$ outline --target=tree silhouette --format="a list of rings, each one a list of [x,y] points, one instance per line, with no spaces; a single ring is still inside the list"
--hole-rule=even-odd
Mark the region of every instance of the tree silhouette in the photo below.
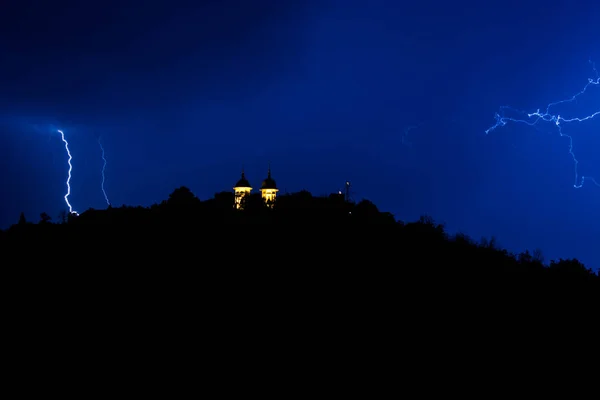
[[[550,271],[555,273],[559,273],[563,276],[579,277],[588,278],[595,276],[594,272],[590,269],[585,267],[581,262],[576,259],[559,259],[559,261],[551,261],[549,267]]]
[[[58,218],[60,222],[61,223],[65,224],[68,220],[68,216],[66,210],[61,210],[59,213]]]
[[[169,206],[179,208],[188,208],[193,207],[199,205],[200,201],[191,191],[190,189],[184,186],[181,186],[173,191],[169,196],[167,203]]]
[[[51,217],[45,212],[42,212],[40,215],[40,223],[45,224],[50,222],[51,221]]]
[[[414,222],[399,221],[367,199],[351,204],[340,193],[317,197],[305,190],[278,196],[273,208],[267,207],[259,192],[247,196],[244,210],[234,209],[234,195],[230,192],[216,193],[213,198],[202,201],[183,185],[175,190],[166,199],[148,207],[134,206],[109,207],[101,210],[88,209],[79,215],[63,213],[59,219],[68,223],[53,224],[46,213],[40,214],[40,224],[27,223],[23,212],[19,217],[19,222],[0,234],[0,246],[5,263],[11,264],[11,248],[22,258],[26,251],[28,263],[38,257],[40,265],[48,263],[47,252],[38,250],[60,248],[70,255],[64,259],[85,266],[101,257],[130,266],[158,264],[188,266],[187,270],[204,275],[230,272],[225,282],[243,281],[265,275],[260,268],[247,267],[256,262],[268,268],[277,281],[273,286],[285,290],[305,278],[307,287],[321,281],[330,290],[346,287],[355,295],[369,289],[373,298],[417,291],[422,298],[439,298],[435,307],[446,308],[452,306],[463,310],[466,303],[455,303],[462,297],[476,304],[488,303],[492,308],[518,298],[522,303],[533,297],[536,308],[554,298],[566,299],[577,298],[582,305],[599,293],[600,277],[576,259],[552,261],[546,266],[539,251],[512,254],[498,245],[493,238],[477,242],[462,234],[448,236],[444,226],[426,215]],[[245,266],[232,274],[227,264],[229,259]],[[378,276],[375,281],[367,283],[374,270]],[[206,282],[216,282],[207,276]],[[357,283],[347,284],[353,278]]]

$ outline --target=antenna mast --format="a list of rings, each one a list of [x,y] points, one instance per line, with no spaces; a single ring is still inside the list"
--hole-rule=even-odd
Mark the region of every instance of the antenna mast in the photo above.
[[[348,181],[346,181],[345,184],[345,201],[348,202],[352,202],[351,196],[351,192],[350,187],[351,189],[351,183]]]

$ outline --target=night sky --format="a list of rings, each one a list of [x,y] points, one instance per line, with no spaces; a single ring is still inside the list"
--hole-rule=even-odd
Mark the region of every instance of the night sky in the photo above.
[[[510,123],[485,135],[501,105],[530,113],[578,93],[595,74],[590,61],[596,60],[600,72],[600,2],[536,0],[443,1],[323,0],[293,1],[258,0],[188,1],[5,1],[0,8],[0,228],[16,223],[21,211],[35,223],[43,210],[55,219],[65,207],[67,156],[57,128],[64,130],[73,158],[70,202],[76,211],[107,207],[101,189],[102,158],[98,138],[103,142],[107,161],[105,188],[112,205],[149,205],[167,198],[174,189],[184,184],[203,200],[233,187],[243,166],[255,189],[266,176],[269,163],[282,193],[306,189],[316,195],[334,193],[350,180],[355,200],[366,198],[400,219],[412,222],[424,213],[447,225],[449,232],[461,231],[475,238],[495,236],[499,245],[516,252],[541,248],[547,260],[576,257],[595,270],[600,264],[600,187],[589,181],[576,190],[573,160],[569,154],[568,139],[560,136],[553,122],[533,125]],[[581,123],[562,124],[563,132],[572,135],[581,175],[600,177],[600,117]],[[600,110],[600,85],[593,86],[575,102],[553,109],[566,117],[581,117]]]

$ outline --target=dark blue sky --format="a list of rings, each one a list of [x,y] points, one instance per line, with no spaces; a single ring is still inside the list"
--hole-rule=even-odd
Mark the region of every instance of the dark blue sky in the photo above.
[[[77,211],[106,207],[100,187],[102,160],[97,138],[101,135],[107,155],[106,190],[113,205],[147,205],[164,200],[175,187],[187,185],[203,200],[231,187],[239,177],[242,164],[255,188],[265,178],[269,160],[279,187],[290,192],[306,189],[317,195],[342,189],[345,179],[353,182],[355,199],[367,198],[407,222],[425,214],[475,238],[495,236],[500,245],[512,251],[541,248],[548,259],[577,257],[593,268],[600,266],[597,244],[600,237],[600,188],[588,182],[582,189],[573,189],[574,173],[567,142],[551,123],[532,126],[511,123],[485,136],[499,107],[507,105],[530,112],[577,93],[595,75],[588,60],[600,60],[600,3],[579,1],[428,1],[410,2],[377,0],[231,1],[20,1],[7,1],[0,12],[0,93],[1,227],[16,222],[20,211],[34,221],[43,210],[55,218],[64,207],[67,167],[65,150],[56,129],[65,130],[73,157],[72,194],[69,199]],[[600,120],[562,126],[565,133],[572,133],[581,173],[600,178]],[[600,109],[600,84],[560,112],[578,117]]]

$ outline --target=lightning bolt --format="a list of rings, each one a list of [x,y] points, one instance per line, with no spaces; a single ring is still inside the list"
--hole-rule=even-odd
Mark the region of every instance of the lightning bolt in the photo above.
[[[544,112],[539,109],[535,112],[527,114],[528,119],[521,119],[511,118],[504,115],[505,110],[510,110],[517,111],[505,105],[495,114],[496,123],[485,131],[486,135],[497,128],[505,126],[509,122],[523,123],[532,126],[536,125],[539,121],[546,122],[551,122],[556,125],[558,132],[561,137],[566,137],[569,141],[568,149],[574,163],[575,175],[574,188],[582,188],[586,180],[600,187],[600,183],[593,178],[588,176],[579,176],[578,166],[579,162],[574,152],[573,137],[564,133],[561,126],[566,123],[583,122],[590,120],[600,115],[600,110],[586,116],[580,117],[565,118],[559,114],[551,113],[551,108],[560,104],[569,103],[576,101],[578,97],[584,94],[590,87],[595,86],[600,87],[600,76],[596,68],[595,64],[590,61],[593,70],[597,78],[589,78],[587,83],[582,90],[571,97],[566,99],[548,104]]]
[[[110,207],[110,202],[104,187],[105,181],[105,171],[107,163],[107,161],[105,157],[105,151],[102,144],[101,139],[101,137],[98,137],[98,143],[100,147],[102,154],[103,165],[101,173],[102,174],[101,189],[103,193],[106,202]]]
[[[70,183],[71,178],[72,166],[71,162],[72,158],[68,145],[68,143],[62,130],[58,130],[58,131],[61,135],[62,141],[64,142],[66,151],[68,156],[68,167],[69,165],[68,173],[68,177],[66,182],[67,188],[67,192],[64,197],[64,199],[68,207],[71,214],[75,214],[77,215],[79,214],[75,211],[74,211],[70,203],[69,202],[68,198],[71,192]]]

